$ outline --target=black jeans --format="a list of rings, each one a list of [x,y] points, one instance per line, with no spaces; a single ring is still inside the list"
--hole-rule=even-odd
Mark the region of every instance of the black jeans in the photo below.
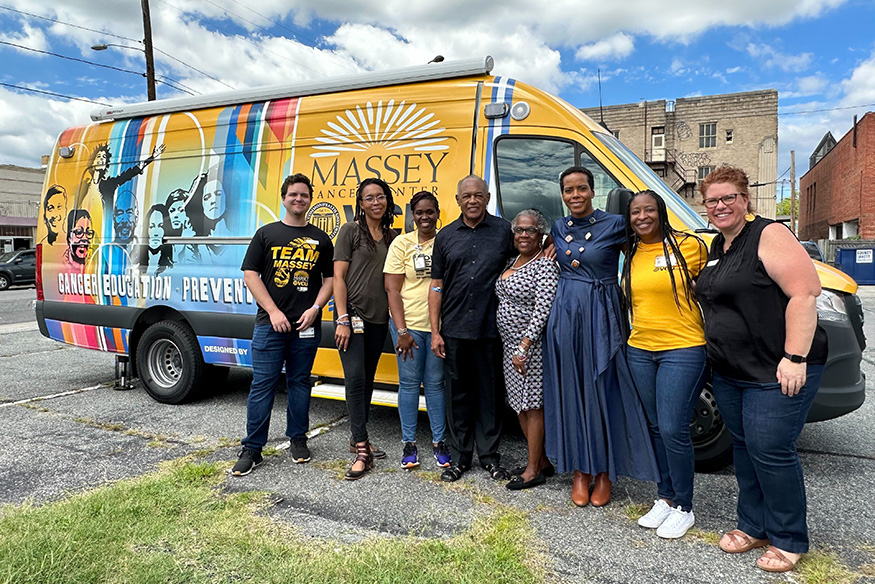
[[[473,453],[476,444],[479,461],[482,466],[500,461],[499,449],[502,426],[505,388],[501,362],[502,347],[499,339],[464,340],[444,337],[446,355],[444,360],[448,442],[453,460],[463,467],[472,464]]]
[[[346,351],[339,351],[344,373],[345,387],[345,396],[349,414],[352,439],[356,442],[368,441],[367,424],[373,391],[374,379],[379,361],[388,333],[388,323],[380,324],[364,322],[364,333],[351,334]]]

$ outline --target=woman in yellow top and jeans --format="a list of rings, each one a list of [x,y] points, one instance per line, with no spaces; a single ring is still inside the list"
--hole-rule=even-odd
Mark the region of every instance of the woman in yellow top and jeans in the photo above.
[[[627,257],[624,265],[622,282],[632,325],[627,354],[629,366],[643,402],[659,468],[658,497],[652,509],[637,521],[643,527],[657,529],[657,535],[664,538],[681,538],[694,523],[692,508],[694,469],[694,451],[689,430],[691,413],[705,380],[706,356],[702,316],[694,294],[693,281],[707,260],[707,247],[699,237],[674,230],[669,223],[664,201],[654,191],[642,191],[633,196],[626,210]]]

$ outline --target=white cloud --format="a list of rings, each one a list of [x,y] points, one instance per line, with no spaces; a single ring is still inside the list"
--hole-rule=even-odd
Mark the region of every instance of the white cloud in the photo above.
[[[751,43],[746,46],[747,53],[754,59],[761,58],[763,67],[767,68],[772,68],[776,67],[786,72],[800,72],[809,68],[813,57],[813,53],[802,53],[798,55],[791,55],[780,53],[770,46],[763,44],[759,45]]]
[[[578,49],[575,55],[578,60],[590,60],[592,61],[621,59],[631,54],[634,50],[634,39],[630,36],[624,33],[620,32],[606,39],[590,44],[582,46]]]
[[[854,71],[850,78],[846,80],[841,84],[844,91],[844,96],[842,100],[843,105],[849,106],[856,105],[868,105],[869,109],[872,109],[872,104],[875,103],[875,50],[869,58],[861,63]]]
[[[744,70],[744,68],[740,66],[736,66],[728,69],[724,72],[727,74],[734,74],[740,72]]]
[[[0,40],[33,49],[48,51],[50,47],[49,43],[42,29],[36,28],[25,22],[19,32],[0,34]],[[14,50],[31,55],[38,54],[31,51],[15,47]]]

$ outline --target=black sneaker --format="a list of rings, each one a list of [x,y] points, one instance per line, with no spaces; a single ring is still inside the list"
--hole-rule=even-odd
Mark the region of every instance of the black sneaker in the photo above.
[[[300,464],[309,462],[311,459],[311,454],[307,444],[307,438],[302,438],[300,439],[294,439],[290,440],[290,451],[292,460],[296,463]]]
[[[252,470],[263,462],[263,457],[261,453],[244,447],[241,451],[237,462],[234,466],[231,471],[232,476],[244,476],[249,474]]]

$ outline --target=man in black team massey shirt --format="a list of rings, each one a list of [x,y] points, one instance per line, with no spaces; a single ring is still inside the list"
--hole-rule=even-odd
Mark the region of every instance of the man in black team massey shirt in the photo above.
[[[282,220],[260,227],[253,237],[242,265],[244,279],[258,306],[251,348],[253,379],[247,402],[247,435],[242,441],[243,448],[231,474],[237,476],[246,475],[263,460],[261,451],[266,443],[277,381],[285,364],[288,394],[286,434],[289,438],[291,455],[296,464],[310,461],[306,434],[309,425],[310,375],[321,336],[321,309],[332,295],[333,246],[327,234],[306,221],[306,214],[312,202],[312,186],[306,175],[296,174],[286,178],[281,188],[281,199],[286,212]]]
[[[496,323],[497,298],[494,293],[494,283],[514,253],[513,236],[509,221],[489,214],[486,209],[490,198],[487,185],[480,177],[472,175],[459,182],[456,198],[462,212],[459,218],[440,230],[435,241],[431,268],[432,283],[428,298],[433,352],[444,361],[448,435],[453,464],[442,473],[441,479],[450,482],[458,480],[471,466],[475,444],[481,466],[495,479],[506,479],[510,476],[500,464],[499,446],[504,399],[504,381],[501,363],[502,350]]]

